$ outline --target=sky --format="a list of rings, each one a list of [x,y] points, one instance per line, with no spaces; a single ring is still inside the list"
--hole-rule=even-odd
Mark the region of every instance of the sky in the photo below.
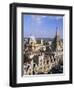
[[[23,20],[22,23],[23,21],[22,25],[23,23],[23,32],[24,38],[27,37],[34,36],[36,38],[54,38],[56,33],[56,27],[57,29],[57,30],[61,38],[63,38],[63,16],[51,15],[38,15],[34,14],[36,15],[32,14],[23,14],[23,18],[22,16]]]

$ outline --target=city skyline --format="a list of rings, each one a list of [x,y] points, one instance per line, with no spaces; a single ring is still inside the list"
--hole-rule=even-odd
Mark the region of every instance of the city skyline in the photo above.
[[[35,36],[35,38],[54,38],[56,31],[56,27],[57,29],[57,30],[59,33],[61,38],[63,38],[63,16],[57,16],[53,15],[55,16],[51,15],[33,15],[23,14],[23,33],[24,31],[23,35],[24,33],[24,38],[26,38],[27,36],[27,38],[31,36]]]

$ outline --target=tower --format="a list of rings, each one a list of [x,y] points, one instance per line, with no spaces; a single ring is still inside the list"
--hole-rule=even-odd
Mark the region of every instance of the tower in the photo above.
[[[55,35],[56,41],[55,39],[56,43],[56,51],[59,50],[60,46],[60,37],[57,26],[56,28],[56,37]]]
[[[58,31],[58,27],[56,27],[56,33],[51,45],[52,49],[52,51],[57,51],[61,50],[61,42],[62,44],[60,37],[60,35]]]

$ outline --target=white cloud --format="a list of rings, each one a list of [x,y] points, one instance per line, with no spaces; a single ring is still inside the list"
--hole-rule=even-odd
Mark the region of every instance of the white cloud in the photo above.
[[[63,18],[63,16],[49,16],[49,19],[54,19],[59,20]]]
[[[41,24],[43,19],[47,17],[49,17],[49,21],[51,18],[53,20],[54,19],[58,20],[62,19],[63,16],[50,16],[38,15],[32,15],[32,17],[33,21],[39,24]]]
[[[63,16],[56,16],[57,21],[58,20],[63,18]]]
[[[36,15],[32,15],[32,19],[38,23],[40,23],[38,24],[42,23],[42,19],[46,17],[47,16]]]

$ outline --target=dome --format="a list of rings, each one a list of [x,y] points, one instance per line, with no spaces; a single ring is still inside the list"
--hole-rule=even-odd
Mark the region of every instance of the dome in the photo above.
[[[35,41],[35,37],[34,36],[30,36],[30,39],[34,41]]]
[[[36,43],[36,40],[34,36],[30,36],[30,43]]]

